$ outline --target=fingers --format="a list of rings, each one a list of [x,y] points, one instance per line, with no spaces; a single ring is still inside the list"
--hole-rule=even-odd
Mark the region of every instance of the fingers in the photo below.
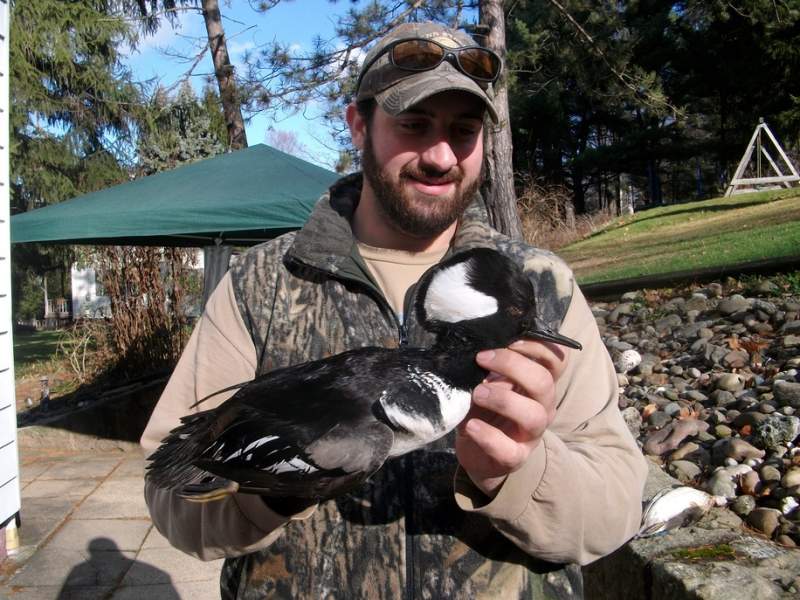
[[[547,342],[543,342],[528,340],[518,340],[509,346],[510,349],[521,354],[545,367],[552,375],[554,380],[557,380],[566,367],[568,354],[571,349]]]
[[[522,443],[541,437],[550,422],[550,407],[534,401],[511,389],[506,382],[492,384],[481,384],[474,389],[473,396],[473,403],[478,410],[472,412],[470,416],[479,418],[483,421],[488,423],[497,424],[502,432],[514,441]],[[507,422],[497,422],[498,416]]]
[[[478,419],[469,419],[466,424],[465,433],[492,463],[492,471],[507,474],[519,468],[527,459],[534,444],[528,445],[516,442],[507,436],[504,432],[490,424]]]
[[[507,349],[481,351],[477,356],[477,361],[480,366],[489,371],[502,376],[515,383],[520,393],[531,398],[544,405],[549,411],[554,403],[555,384],[553,374],[546,367],[518,352]]]

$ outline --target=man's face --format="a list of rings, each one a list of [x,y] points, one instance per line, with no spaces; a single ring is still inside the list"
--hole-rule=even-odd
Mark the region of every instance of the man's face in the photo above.
[[[377,206],[392,227],[411,237],[426,238],[440,234],[456,221],[471,201],[481,181],[483,150],[482,144],[484,104],[480,99],[464,92],[447,92],[433,96],[394,118],[378,107],[364,136],[362,159],[365,183],[373,192]]]

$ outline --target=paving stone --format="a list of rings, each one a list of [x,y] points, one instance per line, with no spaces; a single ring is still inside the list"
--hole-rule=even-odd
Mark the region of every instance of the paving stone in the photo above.
[[[167,539],[159,532],[154,525],[150,530],[142,546],[142,550],[158,548],[170,548],[172,547]]]
[[[144,498],[144,478],[122,478],[108,480],[102,483],[95,492],[80,505],[72,516],[76,519],[111,518],[150,518]]]
[[[23,546],[38,545],[61,523],[74,508],[80,498],[57,498],[53,497],[37,498],[28,498],[23,495],[21,511],[20,541]]]
[[[39,477],[40,480],[81,479],[104,479],[115,469],[120,462],[120,458],[97,458],[72,461],[61,461],[52,465],[43,473]]]
[[[15,588],[7,592],[0,586],[0,600],[105,600],[114,588],[110,586],[92,586],[62,589],[60,585],[58,586],[42,586],[19,588]]]
[[[62,498],[82,498],[91,493],[98,484],[98,480],[43,480],[37,479],[29,484],[22,490],[21,494],[23,501],[30,498],[45,498],[49,497]]]
[[[49,462],[35,461],[37,462],[23,463],[20,464],[20,483],[28,483],[32,481],[51,467],[53,463]]]
[[[142,550],[137,557],[137,561],[128,572],[122,582],[122,586],[147,585],[171,582],[176,583],[196,581],[213,581],[218,582],[223,560],[205,562],[190,556],[176,549],[171,548],[157,548]]]
[[[100,586],[116,584],[129,569],[135,556],[134,552],[114,552],[83,551],[44,547],[36,552],[20,571],[10,578],[8,585],[25,587],[66,585],[67,587],[82,586]]]
[[[119,465],[114,472],[112,476],[114,479],[122,477],[131,477],[142,478],[145,471],[146,462],[144,458],[140,456],[132,457],[125,456],[127,457],[120,461]]]
[[[94,540],[97,551],[121,550],[138,552],[152,525],[149,519],[132,520],[114,519],[70,519],[48,543],[48,548],[54,547],[75,550],[87,549]]]
[[[219,600],[220,591],[218,582],[183,582],[185,583],[151,585],[147,586],[120,587],[109,600],[140,600],[144,598],[148,600]]]

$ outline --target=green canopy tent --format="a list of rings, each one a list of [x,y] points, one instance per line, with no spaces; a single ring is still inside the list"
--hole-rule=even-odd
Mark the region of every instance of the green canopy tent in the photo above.
[[[204,247],[205,278],[204,297],[208,295],[226,270],[232,246],[255,244],[300,227],[304,224],[318,198],[339,176],[334,173],[260,143],[239,151],[203,160],[11,217],[11,243],[31,242],[61,244],[178,246]]]
[[[12,217],[11,222],[11,243],[32,242],[42,243],[175,246],[203,247],[212,244],[250,245],[302,226],[321,193],[337,179],[337,174],[262,144],[132,181]]]

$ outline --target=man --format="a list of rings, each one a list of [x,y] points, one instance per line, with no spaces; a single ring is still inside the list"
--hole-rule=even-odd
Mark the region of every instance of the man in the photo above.
[[[616,377],[590,311],[566,266],[553,256],[498,234],[487,226],[477,191],[481,178],[484,115],[496,119],[490,85],[499,73],[500,59],[476,47],[468,35],[431,23],[400,25],[380,41],[364,60],[356,101],[346,112],[354,143],[362,151],[364,172],[343,178],[321,199],[305,228],[249,250],[216,289],[144,433],[142,444],[149,454],[197,399],[270,370],[367,345],[429,344],[430,340],[413,315],[414,284],[423,272],[448,254],[478,246],[495,248],[521,262],[536,287],[542,319],[583,344],[581,353],[527,340],[480,354],[477,361],[492,374],[473,393],[473,409],[452,437],[388,463],[355,493],[315,506],[242,494],[208,504],[192,504],[147,483],[146,496],[156,526],[176,547],[207,560],[227,556],[221,580],[223,598],[528,598],[543,586],[536,573],[548,569],[542,561],[587,563],[617,548],[637,530],[646,467],[616,407]],[[200,409],[212,408],[231,394],[206,400]]]

